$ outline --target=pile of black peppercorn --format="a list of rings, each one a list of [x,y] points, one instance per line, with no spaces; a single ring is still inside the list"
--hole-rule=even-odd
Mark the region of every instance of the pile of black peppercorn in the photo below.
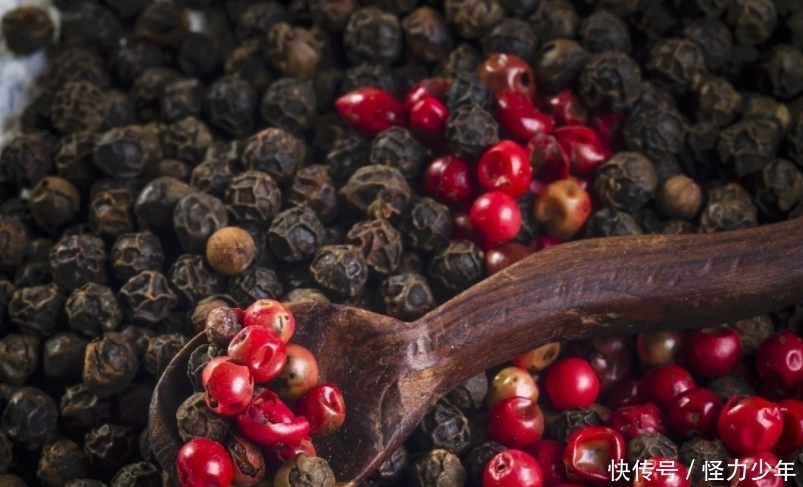
[[[466,240],[452,240],[452,210],[423,194],[421,172],[432,156],[406,129],[393,128],[370,141],[348,130],[335,113],[333,99],[357,87],[376,86],[400,97],[417,82],[433,75],[459,81],[446,97],[456,116],[489,107],[490,93],[473,74],[485,55],[513,53],[531,63],[541,95],[573,87],[590,107],[627,113],[622,135],[627,152],[614,155],[593,181],[601,207],[589,220],[585,234],[594,237],[631,234],[717,232],[803,216],[803,0],[658,0],[649,2],[598,0],[278,0],[55,0],[61,12],[60,38],[52,42],[53,24],[44,11],[29,6],[5,15],[0,26],[8,48],[21,56],[46,47],[51,63],[22,119],[22,133],[10,139],[0,157],[0,485],[13,487],[154,487],[169,484],[152,456],[146,431],[147,409],[156,380],[176,352],[203,328],[207,313],[218,306],[242,306],[261,298],[345,303],[411,321],[484,278],[483,252]],[[374,487],[477,487],[484,463],[503,447],[487,440],[486,375],[468,381],[433,407],[412,437],[365,484]],[[531,215],[532,195],[522,198],[525,220],[517,240],[526,245],[540,230]],[[206,244],[221,228],[217,243],[238,235],[237,261]],[[802,314],[800,307],[774,314],[775,325],[798,329]],[[473,157],[497,137],[486,140],[449,141]],[[709,455],[710,446],[691,441],[680,448],[680,458]],[[202,15],[201,29],[190,21],[190,8]],[[803,454],[794,463],[803,471]]]

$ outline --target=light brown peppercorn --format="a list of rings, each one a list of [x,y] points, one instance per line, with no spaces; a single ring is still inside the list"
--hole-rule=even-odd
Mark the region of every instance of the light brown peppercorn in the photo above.
[[[274,487],[335,487],[335,477],[328,463],[322,458],[310,456],[302,453],[296,456],[282,465],[276,473],[273,483]]]
[[[246,269],[252,262],[256,254],[256,250],[254,240],[248,232],[238,227],[223,227],[211,235],[206,246],[206,257],[211,267],[216,271],[226,275],[235,275]]]
[[[662,211],[671,217],[683,220],[690,220],[698,213],[702,204],[702,191],[699,185],[692,179],[684,175],[678,175],[665,180],[659,187],[657,198],[658,204]]]

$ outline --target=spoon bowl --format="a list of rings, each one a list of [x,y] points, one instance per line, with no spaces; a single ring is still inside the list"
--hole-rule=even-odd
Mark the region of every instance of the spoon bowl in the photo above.
[[[413,430],[428,409],[441,396],[466,379],[523,352],[554,341],[714,325],[771,311],[803,301],[803,219],[755,228],[710,235],[639,236],[577,241],[539,252],[491,276],[412,323],[342,305],[314,303],[289,304],[298,325],[291,341],[309,349],[317,358],[322,381],[335,382],[344,394],[347,420],[335,434],[312,439],[318,455],[329,461],[339,482],[354,485],[375,470]],[[207,339],[200,333],[171,361],[156,387],[150,410],[151,447],[158,461],[174,479],[174,459],[181,443],[174,417],[179,406],[193,391],[186,373],[190,353]]]

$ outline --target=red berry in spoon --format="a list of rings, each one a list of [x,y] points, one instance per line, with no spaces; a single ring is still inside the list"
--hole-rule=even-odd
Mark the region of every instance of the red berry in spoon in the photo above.
[[[206,392],[206,402],[212,411],[223,416],[232,416],[236,415],[245,409],[250,401],[254,390],[254,379],[246,366],[239,365],[231,361],[229,357],[218,357],[208,362],[201,373],[201,380]]]
[[[254,398],[244,411],[236,417],[236,423],[239,430],[250,440],[263,447],[272,447],[276,445],[298,444],[303,439],[308,437],[310,432],[309,422],[304,417],[296,417],[274,392],[268,390],[264,390]]]
[[[312,435],[325,435],[333,432],[342,426],[346,413],[345,402],[341,392],[334,384],[324,383],[315,387],[300,398],[296,404],[295,411],[297,415],[305,417],[309,421]]]
[[[232,362],[247,366],[255,382],[263,383],[271,380],[278,376],[284,366],[287,356],[287,346],[275,332],[268,328],[260,326],[247,326],[235,335],[228,347],[228,355]]]
[[[194,438],[183,445],[178,452],[176,459],[176,473],[178,480],[182,487],[229,487],[233,481],[234,471],[232,461],[226,450],[220,443],[204,438]]]
[[[295,321],[294,317],[287,307],[283,304],[273,299],[262,299],[253,303],[244,311],[242,320],[245,326],[262,326],[272,330],[278,334],[284,342],[288,342],[295,331]]]

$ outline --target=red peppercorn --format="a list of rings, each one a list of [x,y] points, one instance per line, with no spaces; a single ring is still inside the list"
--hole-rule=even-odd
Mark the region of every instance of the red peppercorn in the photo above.
[[[525,95],[511,91],[502,91],[494,94],[494,116],[498,123],[502,135],[514,139],[522,144],[527,142],[535,136],[550,134],[554,131],[554,122],[550,116],[538,110]]]
[[[583,126],[587,124],[588,118],[588,111],[580,97],[573,93],[571,89],[565,89],[557,94],[547,99],[546,104],[548,111],[553,118],[558,126],[577,125]]]
[[[357,89],[342,96],[335,101],[335,106],[342,120],[354,130],[368,137],[372,137],[390,127],[404,125],[404,111],[401,102],[388,92],[372,87],[365,87]]]
[[[508,449],[497,454],[488,461],[483,472],[482,487],[543,487],[542,476],[538,463],[529,455],[523,451],[515,449]]]
[[[783,399],[777,403],[782,415],[783,421],[782,435],[773,448],[773,452],[779,457],[785,457],[794,450],[803,447],[803,401],[798,399]]]
[[[260,326],[247,326],[235,335],[228,347],[228,355],[231,361],[237,364],[247,366],[255,382],[260,383],[268,382],[278,376],[281,371],[287,357],[287,346],[276,332],[266,327]]]
[[[466,204],[472,201],[476,192],[475,183],[470,166],[465,160],[452,156],[445,156],[433,160],[425,171],[424,180],[425,189],[429,195],[447,205],[452,206],[458,206]]]
[[[407,93],[404,98],[404,108],[409,112],[423,97],[430,96],[438,100],[442,100],[445,93],[452,84],[449,80],[442,78],[435,77],[425,79],[415,84]]]
[[[711,439],[716,436],[717,421],[723,405],[722,400],[713,391],[703,388],[692,388],[675,397],[670,403],[667,414],[669,426],[676,435],[687,438],[700,437]]]
[[[535,180],[543,184],[547,184],[559,180],[568,179],[570,170],[568,157],[554,136],[546,134],[539,134],[534,137],[528,142],[527,149],[530,155],[530,162]]]
[[[609,151],[605,150],[594,131],[589,128],[581,126],[564,126],[556,129],[554,133],[557,140],[563,150],[567,155],[572,174],[583,176],[590,176],[594,174],[598,167],[604,163],[610,155]]]
[[[782,331],[766,339],[758,348],[756,355],[756,366],[760,378],[769,384],[777,387],[786,388],[793,386],[803,381],[803,340],[796,334],[790,331]]]
[[[777,467],[779,466],[779,459],[774,455],[767,451],[761,451],[749,455],[743,456],[734,461],[729,462],[736,471],[733,475],[730,485],[732,487],[784,487],[784,477]],[[788,478],[793,478],[794,472],[787,472]],[[724,478],[728,478],[732,474],[727,474]]]
[[[620,408],[612,411],[605,425],[614,429],[620,433],[627,442],[639,435],[646,433],[658,433],[665,434],[666,430],[663,421],[660,409],[653,404],[648,403],[646,404],[629,406]]]
[[[515,200],[506,194],[499,191],[492,191],[479,196],[473,203],[469,213],[472,228],[478,234],[486,248],[489,249],[496,245],[512,240],[518,233],[521,227],[522,219],[519,207]]]
[[[517,242],[508,242],[492,249],[485,253],[485,265],[486,275],[490,276],[534,253],[531,249]]]
[[[445,136],[446,124],[449,114],[448,108],[439,100],[433,96],[425,95],[408,109],[409,128],[418,139],[429,147],[436,148],[445,147]]]
[[[596,401],[600,388],[599,379],[591,366],[586,361],[579,358],[569,357],[556,362],[547,369],[544,383],[548,398],[557,411],[562,411],[573,408],[588,408]]]
[[[547,439],[542,439],[527,447],[525,451],[534,458],[539,465],[542,476],[542,485],[545,487],[551,487],[563,483],[567,481],[563,459],[564,447],[558,441]]]
[[[741,361],[742,345],[740,336],[732,328],[723,327],[698,330],[691,334],[686,352],[689,365],[693,371],[702,376],[709,377],[715,377],[727,374]]]
[[[272,388],[283,400],[290,401],[297,399],[309,391],[318,384],[319,376],[319,370],[317,361],[312,353],[308,349],[297,344],[288,344],[287,349],[286,360],[279,374],[273,382]]]
[[[610,428],[601,426],[584,426],[571,433],[566,441],[567,445],[564,451],[564,462],[568,479],[573,482],[584,483],[609,483],[611,478],[610,466],[619,464],[620,460],[624,459],[626,442],[620,433]]]
[[[248,406],[254,391],[254,379],[249,371],[248,367],[234,363],[227,357],[218,357],[208,362],[201,374],[202,383],[206,391],[206,404],[216,413],[223,416],[233,416],[238,414]]]
[[[536,252],[560,245],[562,242],[555,238],[547,236],[540,236],[535,238],[528,244],[529,248]]]
[[[491,410],[489,421],[489,433],[492,439],[509,448],[521,448],[531,445],[539,440],[543,434],[544,424],[544,416],[537,403],[528,398],[518,397],[511,397],[503,400],[495,404]]]
[[[176,475],[181,487],[229,487],[233,481],[234,471],[232,461],[223,445],[215,441],[200,437],[191,439],[179,449],[176,459]]]
[[[691,483],[689,479],[688,471],[685,466],[676,459],[658,456],[644,461],[639,464],[630,475],[633,478],[632,487],[690,487]]]
[[[493,54],[477,67],[477,72],[481,80],[495,92],[510,91],[521,93],[529,100],[533,100],[536,90],[536,80],[528,63],[520,57],[510,54]]]
[[[592,207],[590,198],[587,192],[571,179],[565,179],[549,183],[538,196],[534,204],[533,213],[536,220],[545,224],[547,233],[552,237],[564,240],[572,238],[583,226],[591,212]]]
[[[717,428],[718,434],[725,446],[738,454],[746,454],[771,449],[781,436],[783,428],[783,418],[779,406],[754,395],[746,398],[730,397],[722,409],[718,418]]]
[[[623,407],[641,403],[638,393],[639,380],[629,377],[624,379],[615,385],[607,396],[607,405],[614,410]]]
[[[623,150],[625,146],[624,141],[623,127],[626,121],[626,116],[620,112],[610,112],[606,113],[598,113],[593,116],[588,125],[594,130],[603,146],[607,151],[612,152]]]
[[[480,158],[477,167],[478,180],[481,186],[487,191],[500,191],[514,198],[518,198],[526,193],[532,176],[532,172],[528,155],[521,146],[511,140],[504,140],[495,144],[485,151]]]
[[[646,402],[651,402],[657,405],[662,411],[666,411],[674,398],[681,393],[695,387],[694,379],[686,369],[677,365],[666,365],[649,370],[642,379],[639,386],[639,394],[642,400]]]
[[[260,446],[268,448],[277,445],[297,444],[303,439],[308,437],[310,432],[310,425],[305,417],[296,417],[288,407],[281,400],[278,395],[269,390],[264,390],[255,397],[244,411],[236,417],[236,423],[239,430],[249,439]]]
[[[331,433],[341,427],[345,419],[346,410],[344,398],[338,387],[331,383],[324,383],[315,387],[300,398],[295,407],[295,413],[306,418],[310,424],[310,434],[315,435],[323,435]]]
[[[278,301],[271,299],[260,299],[251,304],[242,314],[242,321],[245,327],[254,326],[262,326],[272,330],[277,333],[283,342],[287,343],[294,333],[296,325],[294,316],[286,306]]]

